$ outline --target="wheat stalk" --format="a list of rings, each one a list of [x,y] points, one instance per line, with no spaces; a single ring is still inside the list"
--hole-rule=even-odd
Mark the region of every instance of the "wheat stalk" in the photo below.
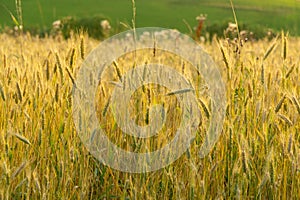
[[[21,102],[22,102],[23,98],[21,89],[19,83],[17,82],[16,86],[17,90],[17,94],[20,101]]]
[[[286,37],[284,33],[283,30],[281,34],[282,38],[282,54],[283,60],[286,60],[287,54],[287,44],[288,46],[287,41],[287,35]]]
[[[71,80],[73,85],[76,86],[75,79],[74,80],[73,76],[67,67],[66,66],[66,70],[68,75]]]
[[[27,161],[23,161],[25,162],[22,162],[20,166],[15,170],[11,177],[13,179],[19,175],[24,169],[27,165]]]
[[[72,46],[71,53],[69,62],[69,66],[72,71],[73,71],[73,67],[75,60],[75,52],[77,50],[73,47]]]
[[[276,113],[280,110],[284,101],[286,97],[285,93],[282,98],[280,100],[278,104],[276,105],[275,110]]]
[[[290,126],[294,125],[293,124],[293,122],[286,116],[282,114],[277,114],[279,118],[283,120],[285,122]]]
[[[277,44],[277,38],[267,50],[263,57],[263,60],[266,60],[271,53],[271,51],[272,53],[275,48],[276,48]]]
[[[289,154],[291,152],[293,140],[293,136],[294,135],[290,134],[289,139],[287,151]]]
[[[300,114],[300,105],[296,97],[294,96],[293,95],[292,100],[293,102],[299,114]]]
[[[80,43],[80,53],[81,59],[85,59],[85,47],[84,38],[85,37],[81,36]]]
[[[3,87],[0,83],[0,94],[3,101],[7,100],[6,99]]]
[[[31,145],[30,141],[25,137],[19,134],[15,134],[16,137],[21,141],[26,144]]]
[[[55,52],[56,64],[59,70],[59,71],[61,78],[61,83],[63,83],[64,77],[62,66],[59,56],[57,52]]]
[[[3,62],[4,70],[7,66],[7,57],[5,53],[3,56]]]
[[[295,63],[289,70],[286,75],[285,78],[288,78],[293,71],[295,67]]]
[[[260,75],[261,80],[261,84],[264,85],[265,81],[265,71],[263,63],[261,66],[261,77]]]
[[[113,61],[113,63],[115,67],[115,69],[117,73],[117,75],[120,81],[122,82],[122,76],[121,71],[119,67],[117,62],[115,61]]]
[[[200,104],[205,114],[208,119],[210,118],[210,113],[207,107],[204,102],[200,99],[199,100]]]

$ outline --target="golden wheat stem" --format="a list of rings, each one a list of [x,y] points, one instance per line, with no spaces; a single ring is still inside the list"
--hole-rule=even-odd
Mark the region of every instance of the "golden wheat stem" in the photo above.
[[[227,76],[228,80],[231,80],[231,70],[227,56],[222,45],[220,45],[220,49],[222,54],[223,60],[223,61],[225,64],[227,71]]]
[[[68,68],[66,66],[66,70],[68,74],[68,75],[72,82],[75,87],[76,85],[75,80],[72,75]]]
[[[273,162],[271,161],[269,168],[270,178],[272,186],[273,185],[275,185],[275,177],[274,172],[275,174],[274,169]]]
[[[17,94],[20,101],[21,103],[22,101],[22,96],[23,98],[22,93],[19,83],[16,84],[17,90]]]
[[[266,60],[272,51],[274,50],[277,45],[277,38],[268,49],[265,54],[263,58],[263,60]]]
[[[293,140],[293,136],[294,135],[290,134],[289,139],[287,151],[289,154],[291,152]]]
[[[70,69],[73,70],[73,66],[75,61],[75,54],[76,50],[73,46],[72,48],[69,62]]]
[[[122,82],[122,76],[121,71],[119,67],[117,62],[115,61],[113,61],[113,63],[115,67],[115,69],[117,73],[117,75],[120,81]]]
[[[7,57],[4,53],[3,58],[3,65],[5,69],[7,66]]]
[[[289,70],[286,75],[285,78],[288,78],[293,71],[295,67],[295,63]]]
[[[203,110],[205,114],[208,119],[210,118],[210,113],[207,107],[204,102],[200,99],[199,100],[199,101]]]
[[[299,114],[300,114],[300,105],[296,97],[294,96],[293,95],[292,100],[293,102]]]
[[[253,95],[253,91],[252,87],[250,83],[248,83],[248,94],[250,99],[251,99]]]
[[[190,88],[184,88],[186,89],[182,89],[170,92],[165,95],[167,96],[176,95],[177,94],[181,94],[194,91],[194,89]]]
[[[282,30],[281,37],[282,35],[282,54],[283,60],[286,60],[287,56],[287,44],[288,46],[287,41],[287,34],[286,36]]]
[[[80,55],[83,60],[85,57],[85,47],[84,38],[85,37],[81,36],[80,43]]]
[[[265,76],[264,78],[265,74],[265,71],[264,66],[262,63],[261,70],[261,84],[264,85],[265,81]]]
[[[286,94],[283,95],[283,96],[277,105],[276,104],[275,111],[276,113],[280,110],[284,101],[286,97]]]
[[[102,114],[103,118],[106,114],[108,110],[110,104],[111,98],[111,96],[106,103],[103,110]]]
[[[242,150],[242,165],[244,173],[247,173],[247,163],[245,150]]]
[[[0,83],[0,92],[2,100],[5,101],[6,99],[3,87]]]
[[[56,63],[58,68],[61,76],[61,83],[63,83],[64,78],[62,66],[58,53],[57,52],[55,53]]]
[[[45,70],[46,74],[46,79],[49,80],[50,78],[50,74],[49,61],[50,60],[46,59],[44,65],[46,68]]]
[[[30,141],[25,137],[19,134],[15,134],[16,137],[21,141],[26,144],[31,145]]]
[[[25,161],[22,163],[21,164],[14,172],[11,177],[12,177],[13,180],[15,177],[16,177],[23,171],[27,164],[27,161]]]
[[[277,114],[279,118],[283,120],[285,122],[290,126],[294,125],[293,124],[293,122],[286,116],[282,114]]]
[[[59,98],[59,86],[60,85],[56,84],[55,95],[55,101],[58,102]]]

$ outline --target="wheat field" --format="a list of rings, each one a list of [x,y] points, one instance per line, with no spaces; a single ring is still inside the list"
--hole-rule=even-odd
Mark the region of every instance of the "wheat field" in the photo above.
[[[91,50],[100,43],[83,34],[73,36],[66,41],[60,37],[50,38],[39,38],[27,34],[15,37],[4,34],[0,35],[0,154],[0,199],[230,199],[300,199],[300,58],[299,53],[300,39],[291,37],[283,33],[271,41],[266,40],[242,42],[214,39],[212,43],[200,43],[218,65],[226,87],[227,101],[226,115],[221,137],[209,155],[204,158],[199,157],[198,150],[201,145],[211,116],[210,103],[201,75],[192,70],[191,66],[178,58],[158,51],[153,57],[153,50],[137,53],[140,62],[172,62],[177,70],[195,82],[202,117],[195,139],[188,151],[172,164],[158,171],[139,174],[120,172],[102,164],[89,153],[76,133],[72,115],[72,89],[74,80],[81,64]],[[173,136],[181,114],[176,98],[171,95],[165,96],[156,94],[169,92],[167,88],[160,88],[154,85],[145,85],[132,96],[131,112],[137,124],[143,125],[148,123],[149,113],[147,106],[154,103],[161,103],[168,109],[166,126],[157,137],[144,140],[138,140],[130,136],[123,137],[121,131],[116,125],[109,107],[110,93],[115,81],[133,65],[129,61],[132,55],[127,55],[109,66],[106,74],[111,80],[100,82],[98,95],[96,99],[99,121],[109,138],[126,150],[142,152],[147,148],[156,149],[166,144]]]

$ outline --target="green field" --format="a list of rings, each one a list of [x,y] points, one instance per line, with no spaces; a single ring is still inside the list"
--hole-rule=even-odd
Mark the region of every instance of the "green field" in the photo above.
[[[233,21],[233,16],[229,0],[150,0],[136,0],[137,14],[137,27],[154,26],[172,28],[176,28],[184,32],[188,31],[185,21],[193,28],[197,24],[195,17],[202,13],[208,15],[208,19],[207,24],[220,23],[224,23],[228,21]],[[29,27],[35,26],[44,27],[50,27],[53,21],[66,16],[72,16],[85,17],[97,15],[103,15],[109,18],[114,27],[121,22],[130,23],[132,18],[132,9],[131,0],[115,0],[111,1],[105,0],[54,0],[50,1],[44,0],[28,0],[22,2],[24,27]],[[296,34],[300,33],[299,21],[300,17],[300,0],[268,0],[264,1],[254,0],[234,0],[234,2],[239,22],[251,25],[258,25],[279,30],[283,29],[288,30],[292,33]],[[8,0],[0,0],[0,26],[9,26],[13,24],[10,16],[8,10],[15,14],[16,12],[14,1]]]

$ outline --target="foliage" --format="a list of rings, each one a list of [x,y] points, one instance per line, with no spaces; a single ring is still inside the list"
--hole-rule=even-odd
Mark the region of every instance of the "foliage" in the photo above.
[[[71,36],[70,33],[73,32],[78,33],[81,31],[85,32],[91,37],[97,39],[102,39],[108,36],[109,32],[108,31],[110,30],[105,30],[101,25],[102,20],[107,20],[107,18],[102,16],[95,16],[93,17],[84,18],[70,17],[66,17],[61,20],[62,26],[61,30],[60,30],[62,34],[65,38],[69,38]]]

